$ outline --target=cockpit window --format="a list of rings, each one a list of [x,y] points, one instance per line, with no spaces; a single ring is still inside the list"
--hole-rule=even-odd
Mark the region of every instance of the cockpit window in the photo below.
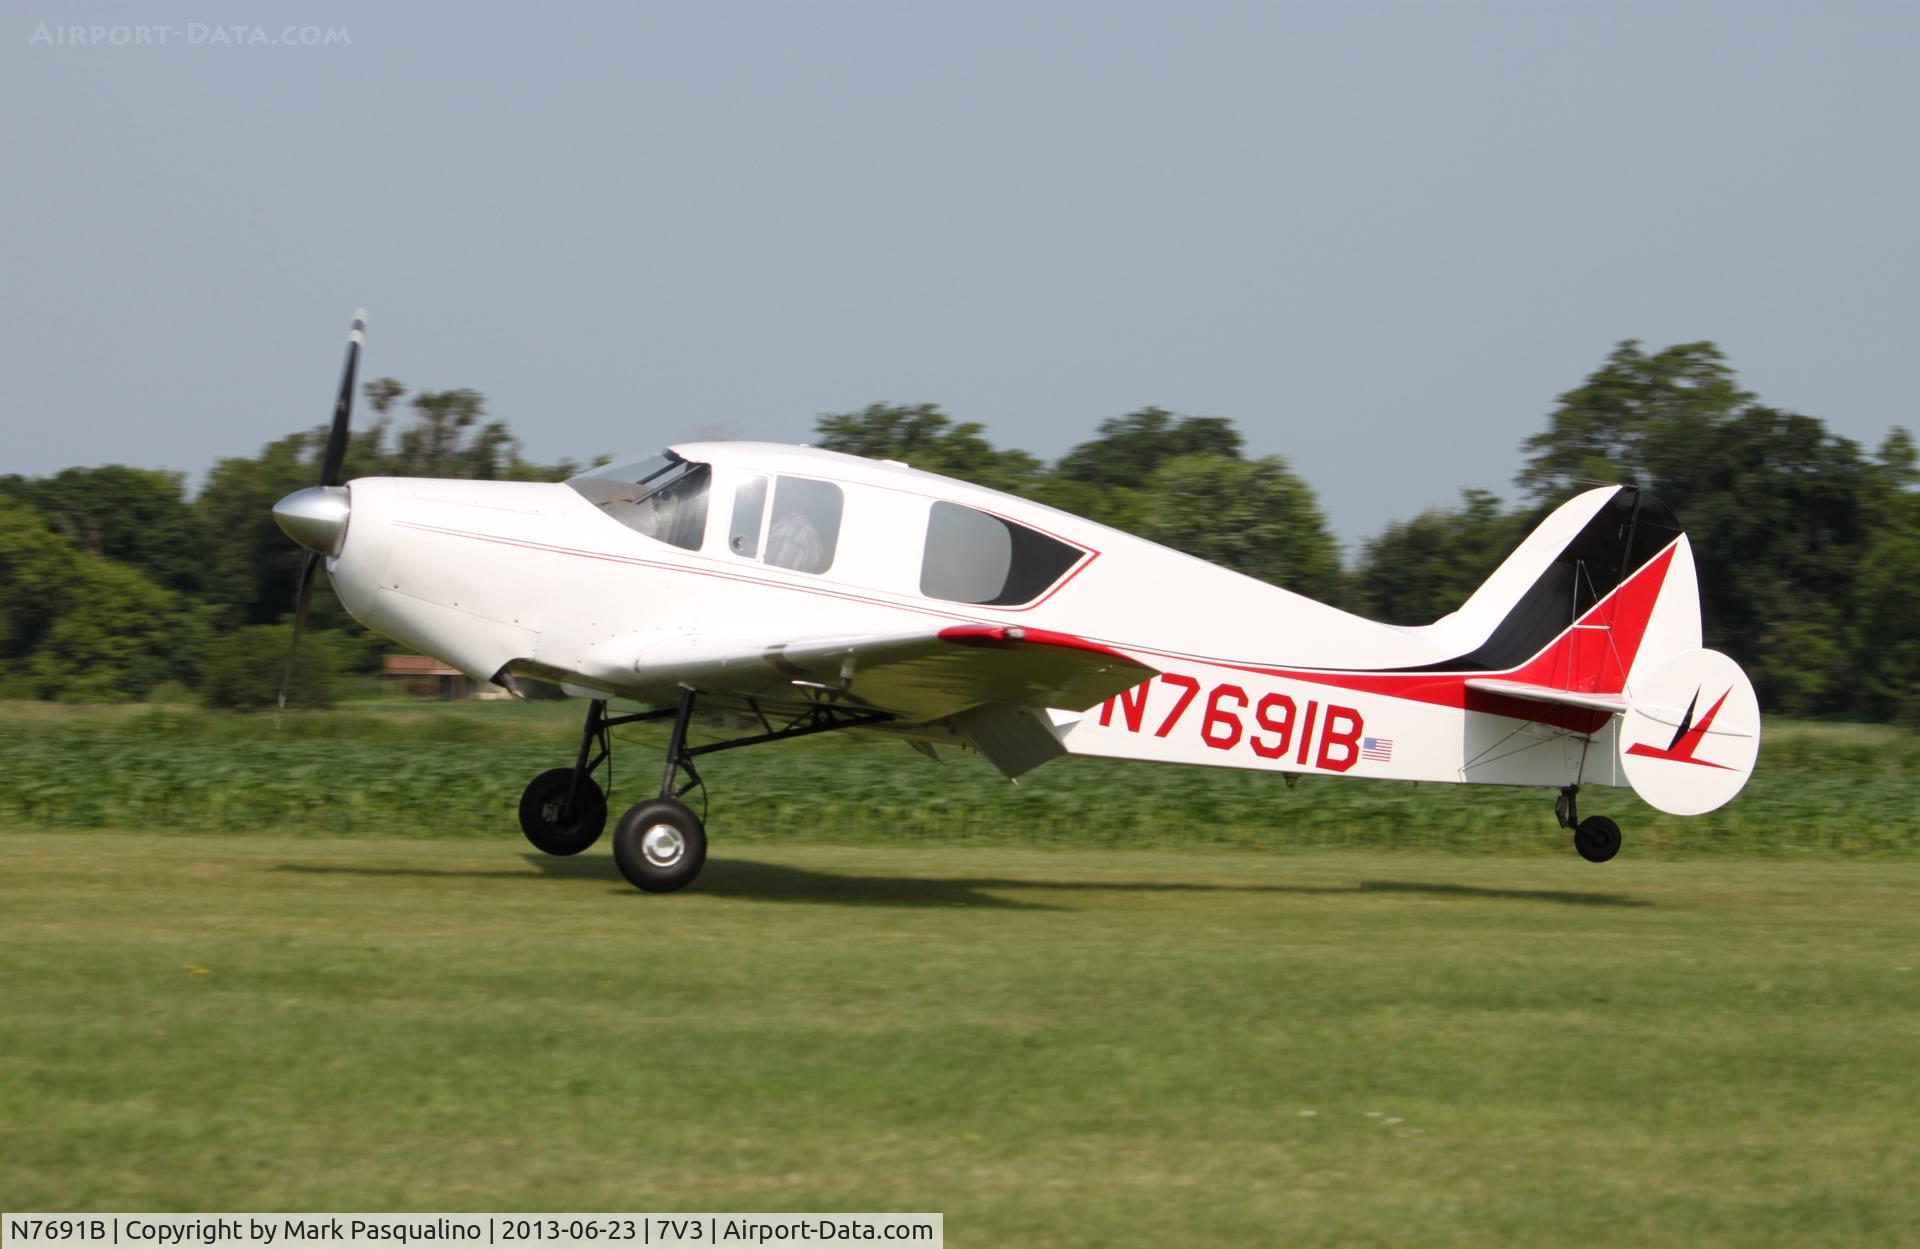
[[[567,484],[614,519],[642,534],[687,550],[698,550],[705,532],[711,475],[709,465],[692,463],[670,453],[648,460],[603,468],[568,479]]]
[[[982,511],[938,500],[931,506],[919,588],[926,596],[948,601],[1007,607],[1027,602],[1041,595],[1086,554],[1083,550],[1023,526]]]

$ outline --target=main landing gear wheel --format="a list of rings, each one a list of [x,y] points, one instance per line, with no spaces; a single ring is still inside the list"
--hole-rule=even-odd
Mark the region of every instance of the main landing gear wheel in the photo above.
[[[582,776],[574,787],[575,768],[556,768],[536,776],[524,790],[519,807],[520,824],[527,839],[538,849],[549,855],[566,856],[577,854],[594,844],[603,832],[607,817],[605,795],[593,778]]]
[[[593,844],[604,828],[607,814],[605,792],[591,777],[604,762],[612,785],[612,728],[672,718],[660,796],[629,808],[615,828],[615,860],[625,878],[642,890],[659,893],[675,891],[693,882],[705,863],[707,840],[704,824],[681,799],[702,783],[693,761],[697,755],[877,724],[893,719],[888,713],[814,705],[792,716],[783,726],[761,717],[765,732],[695,746],[687,741],[696,692],[683,686],[675,706],[609,716],[605,700],[590,700],[574,769],[558,768],[536,777],[523,795],[520,811],[523,830],[534,845],[548,854],[573,855]]]
[[[1622,834],[1617,824],[1606,816],[1590,816],[1580,822],[1574,833],[1574,844],[1580,855],[1588,861],[1598,863],[1610,860],[1617,854],[1622,844]]]
[[[613,842],[615,860],[624,876],[633,884],[646,892],[663,893],[680,889],[697,878],[706,858],[707,840],[703,824],[687,805],[669,796],[638,803],[627,811],[616,827]]]

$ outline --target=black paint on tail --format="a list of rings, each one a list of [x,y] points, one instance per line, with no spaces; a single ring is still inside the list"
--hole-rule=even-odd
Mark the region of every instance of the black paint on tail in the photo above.
[[[1415,671],[1507,671],[1535,655],[1683,532],[1672,510],[1650,493],[1635,487],[1622,487],[1540,575],[1478,649],[1464,656]]]

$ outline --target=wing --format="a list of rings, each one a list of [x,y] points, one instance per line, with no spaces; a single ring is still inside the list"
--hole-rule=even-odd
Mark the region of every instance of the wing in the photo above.
[[[763,699],[776,703],[812,701],[827,693],[839,701],[891,713],[909,722],[937,720],[984,706],[1083,711],[1154,675],[1156,669],[1110,647],[1071,635],[1042,629],[989,625],[959,625],[911,632],[760,641],[682,635],[656,636],[638,641],[630,669],[604,677],[640,690],[667,691],[681,685],[729,699]]]

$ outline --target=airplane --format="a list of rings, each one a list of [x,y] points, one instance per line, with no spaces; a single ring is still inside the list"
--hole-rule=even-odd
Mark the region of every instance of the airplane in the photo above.
[[[543,681],[587,702],[576,757],[531,779],[518,806],[523,834],[542,853],[576,855],[600,839],[610,814],[596,771],[611,764],[613,727],[656,720],[670,725],[661,783],[615,822],[612,853],[626,880],[648,892],[676,891],[695,880],[707,856],[706,826],[684,799],[701,784],[697,758],[834,730],[900,739],[929,755],[944,747],[975,751],[1011,779],[1062,756],[1118,758],[1278,772],[1289,787],[1302,776],[1541,787],[1556,792],[1555,816],[1585,860],[1607,862],[1623,843],[1615,820],[1578,811],[1583,786],[1629,786],[1655,809],[1682,816],[1712,811],[1738,793],[1753,770],[1762,724],[1752,685],[1734,660],[1703,647],[1693,552],[1673,513],[1644,489],[1617,485],[1587,490],[1555,509],[1454,613],[1418,628],[1378,623],[1059,510],[908,466],[809,447],[750,442],[689,442],[554,483],[341,477],[365,321],[356,313],[318,484],[287,495],[272,514],[305,552],[291,646],[296,647],[322,563],[347,611],[369,628],[518,696]]]

